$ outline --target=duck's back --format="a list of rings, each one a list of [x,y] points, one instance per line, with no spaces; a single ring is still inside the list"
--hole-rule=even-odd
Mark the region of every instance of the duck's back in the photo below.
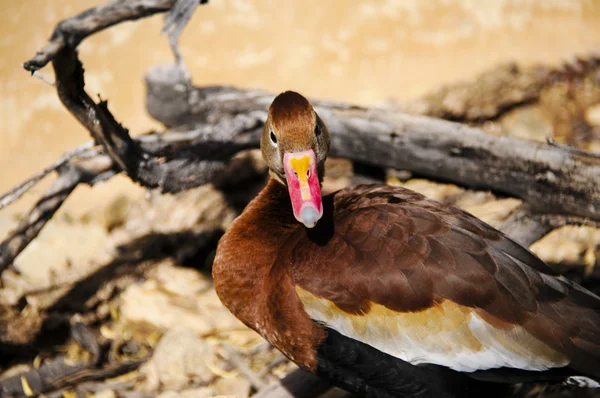
[[[314,229],[297,228],[279,255],[279,261],[292,264],[295,289],[312,319],[348,337],[412,364],[435,364],[463,372],[476,372],[504,368],[535,372],[526,376],[534,378],[547,369],[570,368],[576,373],[600,378],[600,298],[559,276],[536,256],[501,233],[466,212],[426,198],[410,190],[382,185],[369,185],[343,190],[324,199],[325,215]]]

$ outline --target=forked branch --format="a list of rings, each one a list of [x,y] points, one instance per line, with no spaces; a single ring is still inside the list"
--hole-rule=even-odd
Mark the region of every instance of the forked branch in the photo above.
[[[183,26],[197,5],[198,0],[114,0],[59,23],[49,42],[35,57],[24,64],[25,69],[33,72],[51,62],[55,71],[57,91],[62,102],[87,130],[101,149],[83,159],[68,156],[0,199],[0,207],[14,200],[31,185],[53,170],[58,170],[58,178],[29,214],[22,219],[16,231],[0,245],[0,271],[6,268],[37,234],[79,183],[92,184],[122,171],[139,184],[166,192],[176,192],[214,181],[227,166],[228,160],[240,150],[258,146],[260,132],[274,94],[223,87],[190,88],[184,93],[176,89],[176,85],[189,84],[186,73],[182,74],[176,42]],[[600,160],[597,156],[555,144],[534,143],[509,137],[493,137],[476,128],[427,117],[404,114],[389,109],[371,108],[314,100],[314,104],[332,133],[333,155],[378,166],[408,170],[416,174],[469,187],[490,190],[522,198],[526,204],[502,228],[525,245],[533,242],[555,227],[569,223],[597,225],[600,221]],[[169,10],[173,10],[167,21],[170,40],[180,65],[174,68],[154,68],[147,78],[149,112],[168,126],[181,126],[174,130],[132,139],[127,130],[110,114],[106,101],[94,102],[84,90],[84,72],[76,51],[77,45],[90,35],[121,22],[134,20]],[[328,388],[318,381],[302,383],[296,393],[312,383],[315,391]],[[287,380],[306,380],[292,375]],[[293,388],[286,389],[294,396]]]

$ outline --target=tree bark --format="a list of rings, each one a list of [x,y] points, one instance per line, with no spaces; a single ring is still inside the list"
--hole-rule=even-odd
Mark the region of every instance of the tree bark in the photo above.
[[[197,3],[193,0],[114,0],[59,23],[48,44],[23,66],[32,73],[51,62],[55,71],[57,91],[62,102],[87,130],[101,149],[89,147],[75,152],[0,198],[0,209],[15,200],[51,170],[58,170],[58,178],[48,192],[22,220],[17,230],[0,245],[0,271],[6,268],[36,236],[79,183],[93,184],[123,171],[136,183],[165,192],[176,192],[223,179],[232,156],[244,149],[258,147],[260,134],[273,94],[261,91],[241,90],[229,87],[192,87],[177,50],[177,38]],[[536,143],[509,137],[493,137],[477,128],[429,117],[399,112],[395,109],[371,108],[313,99],[312,102],[332,134],[332,155],[375,166],[407,170],[417,175],[476,189],[484,189],[521,198],[525,203],[502,228],[526,246],[558,226],[570,223],[600,226],[600,159],[595,155],[550,143]],[[167,27],[178,65],[154,67],[147,75],[147,107],[150,114],[171,129],[161,134],[150,134],[133,139],[111,113],[105,100],[95,103],[84,90],[84,72],[76,51],[77,45],[88,36],[113,25],[170,10]],[[438,100],[443,106],[431,107],[428,113],[454,120],[479,121],[494,118],[515,106],[533,101],[539,96],[540,80],[514,79],[515,70],[508,68],[505,83],[493,82],[491,92],[500,84],[513,84],[523,95],[487,96],[482,111],[473,111],[474,104],[480,102],[465,91],[460,106],[445,107],[446,101]],[[328,384],[297,370],[277,384],[260,393],[261,397],[314,395],[327,389]],[[449,92],[442,90],[436,98],[445,98]]]

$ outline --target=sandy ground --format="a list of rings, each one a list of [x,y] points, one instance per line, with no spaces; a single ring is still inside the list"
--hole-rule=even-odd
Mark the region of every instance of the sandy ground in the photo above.
[[[140,370],[106,384],[88,384],[86,392],[109,398],[135,389],[139,394],[129,396],[204,397],[226,394],[242,397],[250,395],[254,375],[268,384],[294,367],[234,318],[218,303],[209,275],[210,253],[196,253],[198,242],[227,227],[236,214],[210,185],[173,196],[146,192],[121,176],[93,188],[79,187],[60,212],[14,263],[21,275],[9,272],[3,276],[0,304],[15,304],[25,296],[27,305],[18,318],[24,322],[34,315],[82,305],[82,313],[101,319],[94,329],[99,338],[125,348],[119,355],[137,357],[152,350],[154,356]],[[274,0],[238,1],[214,1],[198,10],[182,39],[182,52],[197,85],[224,84],[273,90],[295,89],[311,96],[372,105],[390,99],[409,100],[430,92],[440,85],[473,78],[479,72],[506,61],[553,64],[573,56],[600,49],[600,1],[499,0],[484,2],[469,0],[347,2],[343,0],[278,2]],[[18,65],[36,52],[59,20],[97,3],[89,0],[0,1],[0,106],[0,193],[90,138],[61,106],[52,88],[22,72]],[[100,34],[80,46],[90,92],[109,99],[114,114],[135,134],[162,128],[144,112],[143,72],[151,65],[172,60],[165,38],[159,35],[163,17],[154,17],[140,22],[125,24]],[[589,228],[563,228],[531,248],[546,260],[589,272],[597,265],[600,254],[600,231]],[[520,202],[511,198],[497,199],[488,193],[468,191],[415,178],[404,183],[390,177],[389,182],[408,186],[429,196],[455,204],[497,227]],[[553,125],[533,110],[507,116],[496,124],[523,138],[543,139],[553,132],[544,126]],[[0,212],[0,240],[14,227],[18,216],[44,191],[43,183],[18,203]],[[64,353],[75,362],[87,357],[71,340],[51,354]],[[338,178],[327,181],[331,187],[350,183],[345,163],[337,164]],[[72,282],[90,276],[99,283],[76,292]],[[30,362],[11,369],[6,376],[31,368]],[[251,371],[240,369],[239,355]],[[140,253],[154,260],[139,261]],[[532,129],[543,135],[533,137]],[[48,67],[42,73],[51,77]]]

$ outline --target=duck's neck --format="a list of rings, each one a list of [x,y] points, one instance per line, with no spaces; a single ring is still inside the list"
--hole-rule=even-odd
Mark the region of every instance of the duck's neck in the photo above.
[[[213,266],[213,273],[216,290],[223,303],[239,318],[248,325],[256,316],[257,307],[256,302],[247,301],[247,297],[254,297],[265,289],[265,285],[278,251],[284,243],[287,233],[300,225],[295,219],[286,187],[277,181],[271,178],[264,189],[248,205],[239,217],[235,220],[219,242]]]
[[[292,273],[287,262],[277,261],[283,250],[294,245],[294,232],[304,227],[295,220],[286,187],[271,178],[267,185],[232,224],[219,243],[213,266],[213,277],[216,291],[223,304],[239,319],[265,337],[285,354],[308,369],[314,368],[317,354],[314,350],[315,343],[323,338],[321,329],[317,329],[306,313],[294,289]],[[289,328],[289,332],[281,333]]]
[[[254,200],[251,201],[240,217],[240,219],[246,219],[254,221],[260,221],[261,225],[274,224],[279,228],[283,227],[288,228],[295,228],[299,226],[298,221],[294,218],[292,206],[287,187],[274,178],[270,178],[267,184]],[[263,231],[268,233],[270,231]]]

